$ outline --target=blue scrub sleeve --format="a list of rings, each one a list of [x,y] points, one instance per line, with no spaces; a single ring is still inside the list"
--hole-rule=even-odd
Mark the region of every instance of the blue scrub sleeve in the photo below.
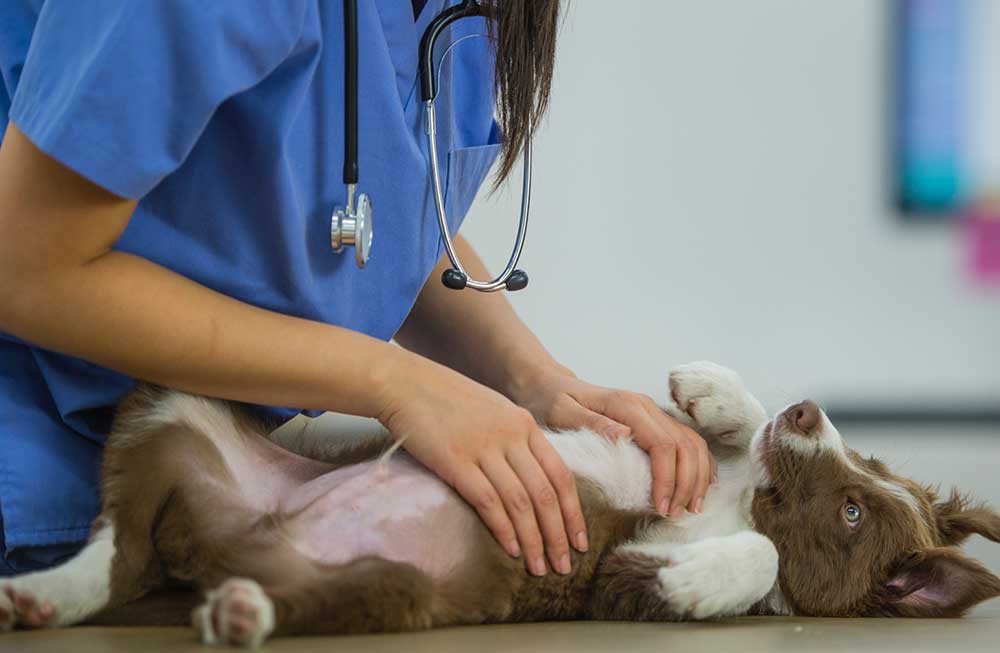
[[[11,107],[10,118],[43,152],[113,193],[135,199],[141,198],[185,161],[218,106],[234,95],[257,84],[287,58],[300,38],[305,4],[292,1],[245,3],[240,0],[119,0],[49,1],[41,10]]]

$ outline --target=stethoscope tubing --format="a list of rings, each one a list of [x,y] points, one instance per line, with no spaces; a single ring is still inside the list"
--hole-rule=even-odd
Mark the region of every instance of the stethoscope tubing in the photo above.
[[[531,125],[528,130],[523,151],[523,174],[521,204],[518,228],[512,253],[503,272],[489,282],[472,279],[462,264],[455,249],[448,224],[440,173],[436,137],[436,115],[434,104],[438,90],[437,77],[434,64],[434,52],[436,41],[448,25],[462,18],[486,15],[486,11],[477,0],[464,0],[460,5],[456,5],[444,11],[433,20],[421,37],[419,64],[421,98],[425,109],[425,130],[427,137],[435,207],[443,244],[452,267],[442,275],[442,281],[447,287],[455,289],[471,288],[482,292],[492,292],[503,289],[517,290],[527,286],[527,274],[515,268],[522,253],[526,235],[530,205],[531,181]],[[476,35],[462,37],[451,44],[441,57],[441,62],[459,42]]]
[[[492,292],[504,289],[515,270],[523,249],[527,229],[530,206],[531,184],[531,151],[530,138],[526,139],[522,154],[523,160],[521,207],[518,227],[514,248],[503,272],[490,281],[478,281],[471,278],[462,264],[454,247],[447,219],[438,160],[434,99],[425,102],[426,128],[436,212],[443,243],[448,257],[454,269],[461,273],[466,279],[465,286],[482,292]]]

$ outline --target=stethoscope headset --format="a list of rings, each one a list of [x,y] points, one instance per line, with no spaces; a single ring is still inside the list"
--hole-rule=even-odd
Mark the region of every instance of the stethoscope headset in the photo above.
[[[441,280],[446,287],[457,290],[468,288],[488,292],[504,289],[511,291],[523,289],[529,283],[527,274],[516,267],[524,245],[529,211],[531,183],[531,129],[529,125],[523,149],[523,176],[519,225],[513,250],[504,271],[491,281],[478,281],[470,278],[461,263],[455,250],[447,220],[437,155],[435,100],[438,90],[434,67],[434,49],[439,37],[448,26],[462,18],[483,16],[489,18],[488,13],[477,0],[464,0],[459,4],[448,8],[433,19],[421,38],[419,58],[420,92],[426,115],[425,129],[429,150],[429,160],[437,217],[443,243],[452,266],[443,272]],[[358,194],[356,207],[355,198],[358,180],[358,76],[357,59],[358,47],[357,0],[344,0],[345,43],[344,70],[345,100],[345,145],[343,181],[347,188],[347,202],[344,208],[336,208],[331,219],[331,245],[338,254],[347,246],[354,246],[357,266],[362,269],[369,259],[373,241],[372,218],[372,203],[365,193]],[[459,41],[483,35],[469,35],[451,44],[442,56],[442,60]]]

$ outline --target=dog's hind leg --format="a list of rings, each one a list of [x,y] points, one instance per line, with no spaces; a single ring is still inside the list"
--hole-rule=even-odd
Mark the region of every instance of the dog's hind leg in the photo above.
[[[163,516],[170,513],[171,497],[193,471],[218,463],[219,454],[204,436],[189,426],[148,418],[155,413],[158,390],[144,388],[124,401],[105,449],[102,473],[102,513],[95,522],[90,541],[76,557],[53,569],[22,575],[0,582],[0,629],[67,626],[84,620],[105,609],[114,608],[137,598],[163,582],[164,576],[158,555],[154,548],[156,529]]]
[[[459,607],[447,597],[447,592],[424,573],[411,565],[377,558],[366,558],[345,565],[323,568],[314,580],[293,584],[263,586],[248,578],[231,578],[207,594],[205,603],[194,612],[193,621],[205,643],[256,646],[272,633],[279,635],[322,634],[354,634],[419,630],[461,622]]]
[[[29,627],[43,627],[62,626],[76,623],[94,614],[107,604],[110,596],[110,572],[115,552],[113,524],[96,526],[88,544],[72,559],[52,569],[25,574],[0,581],[0,630],[8,630],[16,626]]]
[[[95,521],[90,540],[76,556],[54,568],[22,575],[0,581],[0,629],[68,626],[82,621],[106,608],[123,604],[138,597],[162,581],[153,547],[154,525],[170,493],[169,474],[161,467],[156,474],[144,474],[136,468],[136,456],[154,456],[166,441],[151,440],[146,444],[119,451],[114,442],[109,443],[105,458],[105,494],[101,516]],[[113,478],[111,487],[106,481]]]

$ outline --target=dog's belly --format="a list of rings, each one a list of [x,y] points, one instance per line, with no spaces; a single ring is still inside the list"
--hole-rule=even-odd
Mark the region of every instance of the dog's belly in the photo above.
[[[475,512],[449,487],[405,453],[398,452],[387,462],[372,461],[325,473],[293,489],[279,501],[279,513],[284,514],[283,526],[296,548],[308,557],[332,564],[343,564],[362,557],[375,556],[395,561],[410,563],[436,578],[445,579],[464,562],[477,533],[483,528]]]

